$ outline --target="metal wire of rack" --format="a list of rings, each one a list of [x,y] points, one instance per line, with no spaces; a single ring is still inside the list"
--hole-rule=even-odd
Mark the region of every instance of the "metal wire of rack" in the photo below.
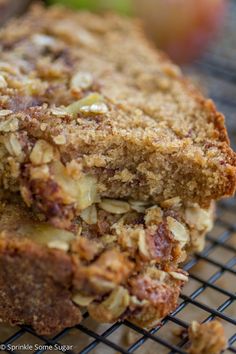
[[[29,352],[22,345],[22,350],[14,350],[14,346],[19,346],[27,343],[33,346],[31,352],[38,354],[56,352],[56,353],[81,354],[144,353],[142,354],[156,353],[163,354],[167,353],[172,354],[176,353],[185,354],[189,338],[184,334],[192,319],[204,322],[217,318],[221,320],[225,328],[228,339],[228,349],[223,353],[236,353],[236,204],[236,199],[220,202],[217,213],[217,218],[214,230],[207,237],[206,247],[203,252],[196,254],[185,264],[184,269],[190,273],[190,283],[184,288],[179,300],[179,304],[175,311],[164,319],[159,326],[149,331],[143,329],[127,321],[116,323],[112,325],[98,327],[91,321],[87,312],[83,314],[84,319],[82,323],[71,329],[66,329],[52,339],[36,335],[31,328],[25,327],[12,328],[0,325],[0,351],[18,354]],[[233,146],[236,147],[236,124],[234,116],[236,109],[236,104],[234,99],[236,92],[236,35],[231,32],[236,32],[236,2],[231,0],[231,9],[227,23],[227,27],[220,43],[207,53],[205,57],[190,68],[190,72],[197,72],[198,76],[204,75],[204,81],[207,85],[211,97],[215,99],[221,111],[225,113],[228,118],[228,126]],[[182,337],[178,336],[182,332]]]

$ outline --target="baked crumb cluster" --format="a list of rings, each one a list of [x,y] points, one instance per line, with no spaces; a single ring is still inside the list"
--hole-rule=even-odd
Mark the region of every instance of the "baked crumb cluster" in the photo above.
[[[190,354],[220,354],[223,350],[227,349],[227,342],[223,326],[220,321],[214,320],[209,322],[201,324],[194,320],[188,330],[189,334],[189,337],[191,345],[187,352]]]
[[[30,324],[39,333],[49,335],[79,322],[82,318],[80,307],[87,307],[92,317],[101,322],[110,322],[126,318],[143,327],[152,327],[175,308],[181,287],[187,280],[187,275],[180,267],[188,252],[203,249],[205,233],[211,229],[213,221],[213,200],[232,194],[235,188],[236,158],[230,147],[222,115],[217,113],[212,102],[203,98],[182,76],[180,70],[161,54],[154,51],[144,38],[138,24],[111,14],[97,15],[85,12],[77,13],[55,7],[46,10],[37,6],[26,16],[9,24],[0,33],[0,198],[1,202],[0,229],[0,285],[0,320],[18,324]]]

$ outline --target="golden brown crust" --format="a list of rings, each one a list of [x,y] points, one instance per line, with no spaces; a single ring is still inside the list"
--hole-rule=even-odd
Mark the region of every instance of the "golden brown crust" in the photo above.
[[[71,327],[80,322],[82,318],[79,308],[72,302],[70,290],[72,275],[72,266],[70,257],[61,251],[46,249],[37,245],[30,241],[16,239],[12,240],[0,238],[0,317],[1,321],[8,322],[13,325],[22,324],[29,324],[39,333],[46,335],[57,333],[61,330],[67,327]]]
[[[38,7],[21,19],[8,25],[0,34],[2,49],[0,68],[1,80],[1,133],[0,140],[2,165],[0,175],[1,189],[20,192],[27,205],[38,209],[45,214],[52,223],[66,215],[68,226],[75,213],[76,203],[66,203],[58,192],[60,188],[52,173],[52,161],[59,160],[66,167],[77,164],[77,175],[84,173],[94,176],[97,180],[99,196],[113,198],[143,200],[150,199],[154,204],[178,195],[184,201],[196,202],[202,206],[209,206],[211,201],[234,193],[236,181],[236,156],[230,148],[223,117],[210,100],[206,100],[192,85],[183,78],[179,70],[161,53],[155,51],[143,36],[139,27],[132,22],[112,14],[96,15],[84,12],[76,13],[55,7],[46,10]],[[48,152],[37,159],[38,143]],[[37,178],[35,169],[40,165],[44,170]]]

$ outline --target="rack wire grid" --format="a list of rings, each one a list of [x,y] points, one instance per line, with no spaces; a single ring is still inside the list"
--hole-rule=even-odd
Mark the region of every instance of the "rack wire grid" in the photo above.
[[[206,322],[216,318],[222,320],[228,339],[228,349],[223,353],[236,353],[236,249],[236,198],[219,203],[216,222],[214,230],[207,237],[206,247],[203,252],[196,254],[184,265],[184,269],[190,273],[190,281],[184,288],[179,300],[179,304],[175,311],[164,319],[159,326],[149,331],[142,329],[127,321],[116,323],[112,325],[96,325],[89,317],[88,313],[83,314],[84,319],[82,323],[70,329],[66,329],[53,338],[46,338],[35,334],[31,328],[25,327],[12,328],[5,325],[0,325],[0,351],[15,353],[26,353],[28,350],[14,350],[14,346],[29,344],[35,346],[34,354],[51,353],[50,344],[56,353],[83,354],[141,353],[145,354],[154,353],[162,354],[167,353],[186,353],[186,346],[188,342],[187,335],[181,337],[177,335],[186,330],[192,320],[197,320],[201,322]],[[236,149],[236,124],[235,120],[236,106],[235,100],[236,94],[236,1],[231,1],[229,14],[221,37],[206,54],[203,58],[190,67],[183,69],[194,77],[200,78],[201,85],[205,86],[209,94],[217,103],[219,109],[225,113],[232,144]],[[7,348],[10,343],[11,349]]]

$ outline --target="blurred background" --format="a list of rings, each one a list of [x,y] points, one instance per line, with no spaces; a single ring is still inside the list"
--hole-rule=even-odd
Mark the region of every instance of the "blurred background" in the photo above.
[[[144,24],[147,33],[157,46],[167,52],[173,60],[181,64],[190,62],[199,56],[203,52],[222,26],[228,7],[228,0],[44,0],[48,5],[57,3],[78,9],[88,9],[94,11],[99,11],[110,10],[119,12],[126,15],[140,17]],[[33,1],[27,0],[0,0],[1,22],[6,21],[9,16],[25,11],[26,7]]]
[[[40,0],[48,6],[52,4],[59,4],[77,9],[86,9],[92,11],[116,11],[126,16],[137,17],[141,20],[146,32],[156,47],[163,50],[177,63],[182,66],[183,70],[188,74],[203,91],[217,102],[218,107],[227,117],[227,123],[231,137],[232,145],[236,150],[236,124],[235,111],[236,105],[235,101],[236,93],[236,0]],[[11,17],[17,16],[25,12],[30,5],[38,0],[0,0],[0,26]]]

